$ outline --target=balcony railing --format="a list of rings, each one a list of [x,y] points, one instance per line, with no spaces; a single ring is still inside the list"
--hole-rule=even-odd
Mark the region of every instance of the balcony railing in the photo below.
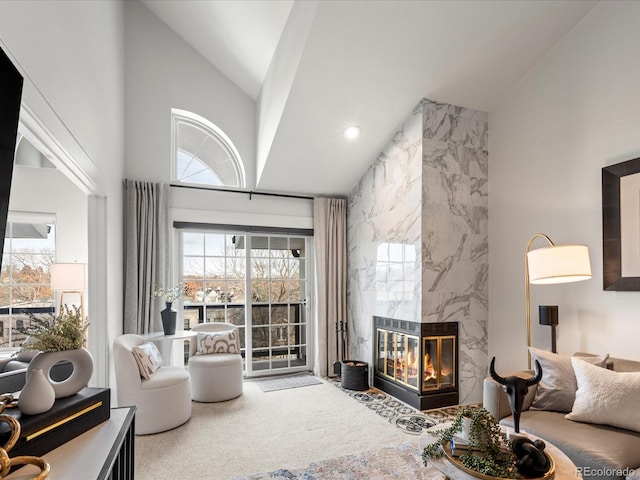
[[[285,355],[295,355],[300,358],[301,324],[301,317],[302,303],[272,303],[270,304],[253,304],[251,308],[253,318],[254,336],[252,358],[259,357]],[[241,352],[244,358],[246,349],[245,312],[245,304],[237,304],[226,303],[222,304],[206,304],[206,320],[205,316],[205,305],[192,304],[184,305],[184,330],[190,330],[193,320],[197,320],[197,323],[219,321],[231,323],[237,326],[240,338]],[[269,336],[273,327],[282,328],[286,331],[289,327],[293,327],[293,339],[289,338],[287,343],[287,334],[283,335],[284,345],[275,345],[269,341]],[[269,323],[269,311],[278,308],[290,309],[287,323]],[[259,329],[265,332],[255,331],[255,327],[265,327]],[[262,346],[255,346],[257,342]],[[195,310],[197,315],[192,314]]]

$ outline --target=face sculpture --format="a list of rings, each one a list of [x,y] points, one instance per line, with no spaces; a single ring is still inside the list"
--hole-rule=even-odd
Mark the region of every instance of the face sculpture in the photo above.
[[[497,374],[495,370],[495,357],[493,357],[490,364],[490,374],[493,379],[502,385],[504,390],[508,395],[510,407],[514,418],[514,429],[517,434],[519,431],[519,426],[520,416],[524,399],[530,386],[537,384],[542,379],[542,369],[537,359],[535,362],[536,375],[527,379],[514,376],[502,377]]]

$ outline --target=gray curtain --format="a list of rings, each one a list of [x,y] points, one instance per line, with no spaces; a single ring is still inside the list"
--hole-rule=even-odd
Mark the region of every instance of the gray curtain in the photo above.
[[[314,199],[314,245],[316,263],[317,293],[316,364],[319,376],[333,376],[333,362],[344,360],[347,350],[346,283],[347,276],[346,267],[346,199],[318,197]]]
[[[161,300],[153,297],[153,284],[160,283],[167,285],[168,277],[168,246],[169,236],[168,213],[168,185],[130,180],[125,180],[125,217],[124,234],[125,238],[124,295],[124,333],[142,334],[162,330],[160,311],[163,307]]]

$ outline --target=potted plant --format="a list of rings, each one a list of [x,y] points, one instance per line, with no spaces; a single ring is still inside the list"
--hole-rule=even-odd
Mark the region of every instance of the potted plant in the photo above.
[[[29,385],[32,377],[41,377],[35,371],[40,370],[47,381],[53,389],[56,399],[66,397],[76,393],[86,386],[93,372],[93,359],[89,351],[85,348],[86,334],[88,326],[84,319],[80,308],[74,306],[70,308],[64,304],[57,316],[51,314],[43,319],[30,313],[30,325],[20,332],[27,336],[22,346],[22,351],[36,351],[40,352],[30,361],[26,374],[26,382],[21,399],[24,394],[32,389]],[[51,381],[50,370],[60,362],[70,362],[73,368],[70,376],[61,381]]]
[[[517,458],[511,447],[509,440],[494,417],[485,408],[469,406],[461,408],[452,424],[448,428],[432,433],[438,437],[436,441],[424,448],[422,455],[425,466],[430,458],[437,458],[444,454],[443,448],[455,437],[461,437],[468,441],[468,451],[458,457],[458,461],[465,467],[487,476],[503,478],[520,478],[521,475],[517,467]],[[468,427],[468,432],[462,433]]]
[[[28,337],[22,345],[22,350],[34,350],[42,352],[56,352],[83,348],[85,345],[85,336],[88,326],[84,320],[80,309],[74,305],[70,308],[65,304],[58,315],[49,314],[49,318],[43,318],[37,317],[33,314],[29,314],[30,321],[30,325],[21,331]]]
[[[166,307],[161,313],[164,335],[171,335],[175,334],[177,313],[172,307],[172,303],[182,297],[186,292],[186,285],[183,283],[179,283],[174,286],[168,287],[161,284],[154,284],[154,297],[160,297],[164,299]]]

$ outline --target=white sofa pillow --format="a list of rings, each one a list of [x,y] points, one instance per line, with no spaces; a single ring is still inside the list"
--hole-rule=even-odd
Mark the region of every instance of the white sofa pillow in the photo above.
[[[237,335],[235,330],[226,330],[228,331],[212,332],[197,332],[197,347],[196,354],[209,354],[224,353],[239,354],[240,352],[238,348]]]
[[[543,375],[538,385],[531,409],[536,410],[556,411],[566,413],[571,411],[574,402],[577,385],[571,357],[529,347],[529,350],[533,365],[537,359],[542,367]],[[586,361],[604,368],[609,355],[605,354],[600,356],[588,357],[579,357]]]
[[[157,347],[152,342],[147,342],[143,344],[132,348],[132,353],[135,359],[141,377],[148,380],[162,365],[162,357]]]
[[[578,387],[572,411],[564,416],[568,419],[582,422],[607,425],[640,432],[640,416],[638,412],[637,402],[640,397],[640,372],[618,372],[597,367],[586,362],[579,358],[573,357],[572,364],[574,369]]]

